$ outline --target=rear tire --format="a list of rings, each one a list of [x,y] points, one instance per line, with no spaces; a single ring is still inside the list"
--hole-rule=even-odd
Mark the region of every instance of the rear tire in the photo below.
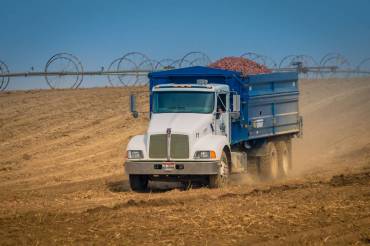
[[[289,173],[291,169],[292,166],[291,161],[291,153],[290,149],[288,145],[288,141],[279,141],[277,144],[278,160],[279,172],[279,176],[282,177],[286,177]]]
[[[230,164],[229,162],[226,154],[224,150],[223,152],[220,161],[221,166],[220,167],[219,173],[215,175],[210,175],[209,178],[209,187],[212,188],[221,188],[227,186],[229,180],[230,172]]]
[[[278,156],[277,150],[274,142],[273,141],[266,143],[264,156],[259,157],[259,171],[261,178],[266,179],[277,179],[279,175]]]
[[[142,192],[146,190],[147,190],[148,182],[148,177],[144,175],[129,175],[129,180],[130,186],[133,192],[134,191],[138,192]]]

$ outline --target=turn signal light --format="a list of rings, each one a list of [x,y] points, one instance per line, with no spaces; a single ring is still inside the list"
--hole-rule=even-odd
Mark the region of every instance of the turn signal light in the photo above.
[[[216,157],[216,155],[215,151],[197,151],[194,156],[195,159],[215,159]]]

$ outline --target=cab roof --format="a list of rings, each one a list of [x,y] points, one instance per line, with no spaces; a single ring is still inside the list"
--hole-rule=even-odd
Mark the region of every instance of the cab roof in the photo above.
[[[210,91],[214,92],[225,91],[229,91],[229,86],[225,84],[180,84],[171,83],[167,84],[162,84],[154,86],[153,89],[155,91],[171,91],[174,89],[178,90],[197,91],[201,90],[202,91]]]

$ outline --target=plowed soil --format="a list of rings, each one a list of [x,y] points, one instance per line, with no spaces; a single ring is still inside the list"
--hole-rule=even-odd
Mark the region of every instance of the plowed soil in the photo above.
[[[152,190],[147,193],[131,193],[123,168],[125,147],[131,136],[145,132],[149,116],[145,112],[137,119],[133,119],[128,112],[128,95],[132,89],[122,88],[101,88],[70,90],[52,90],[8,92],[0,94],[0,245],[68,245],[72,244],[105,245],[234,245],[260,244],[287,245],[305,244],[366,245],[370,242],[370,79],[330,79],[326,80],[302,80],[300,109],[304,118],[304,136],[294,140],[294,172],[287,179],[266,183],[248,174],[236,176],[229,187],[222,189],[193,188],[186,190],[176,184],[150,184]],[[139,93],[139,110],[147,112],[148,102],[147,93]]]

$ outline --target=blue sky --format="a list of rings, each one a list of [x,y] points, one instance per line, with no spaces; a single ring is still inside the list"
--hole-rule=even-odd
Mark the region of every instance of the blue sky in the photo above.
[[[236,56],[248,51],[252,51],[266,55],[278,60],[288,54],[309,54],[318,60],[328,52],[341,52],[356,66],[363,58],[370,57],[370,0],[330,0],[302,1],[284,0],[236,1],[229,0],[213,1],[203,0],[174,1],[169,0],[145,1],[103,1],[71,0],[59,1],[55,0],[41,1],[0,0],[0,20],[1,25],[0,48],[0,59],[7,63],[11,71],[29,71],[31,66],[38,70],[43,70],[46,61],[56,53],[65,51],[73,54],[80,58],[86,70],[93,70],[108,66],[112,60],[130,51],[141,51],[153,59],[178,58],[190,51],[202,51],[208,54],[212,60],[225,56],[232,55]],[[11,81],[11,88],[45,88],[44,79],[17,78]],[[106,78],[93,79],[85,78],[84,86],[107,85]]]

